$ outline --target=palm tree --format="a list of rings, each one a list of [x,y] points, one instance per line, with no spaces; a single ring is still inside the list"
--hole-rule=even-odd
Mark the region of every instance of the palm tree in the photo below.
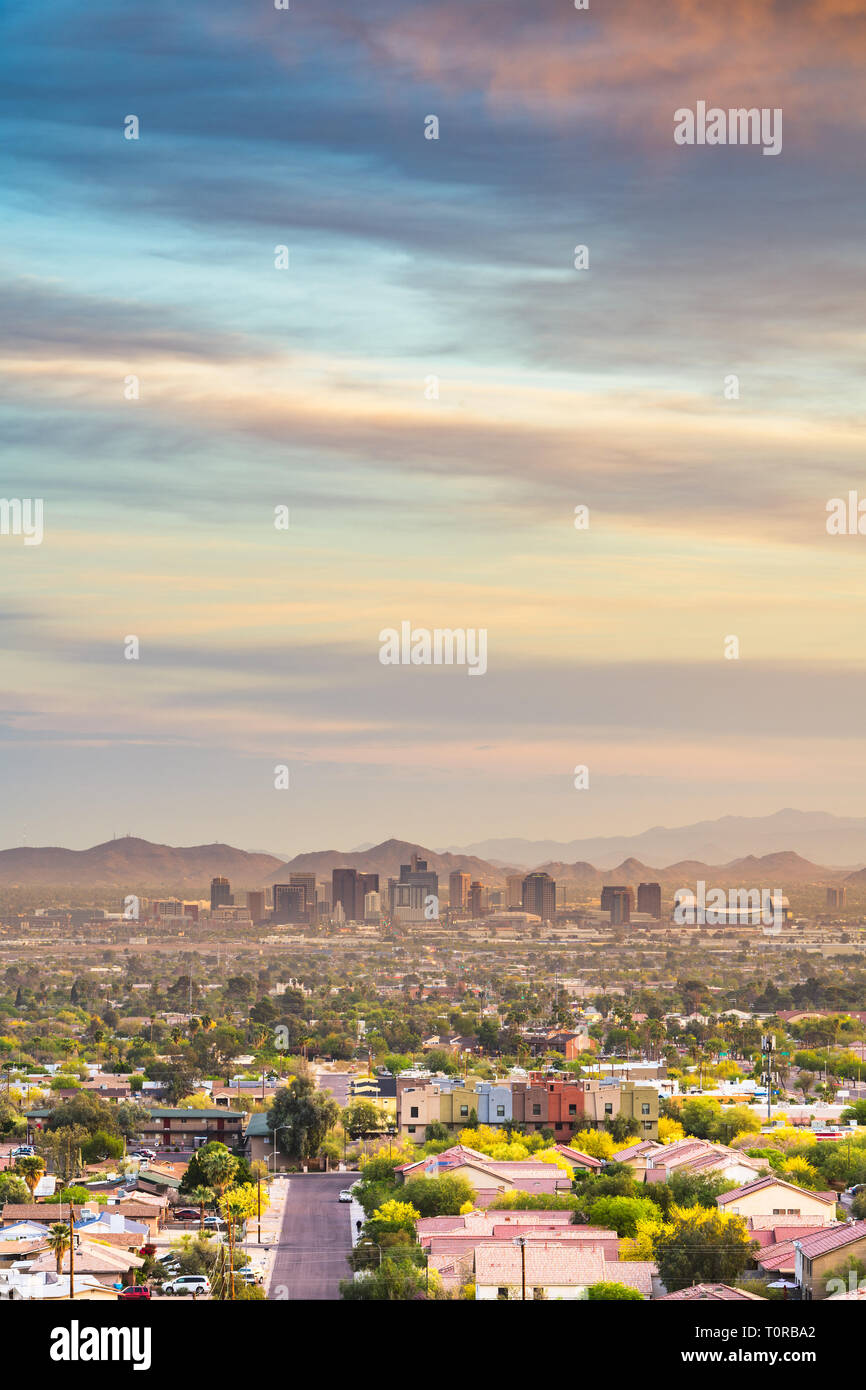
[[[63,1259],[70,1246],[70,1235],[68,1223],[57,1222],[51,1225],[47,1238],[47,1244],[54,1254],[56,1262],[56,1271],[59,1276],[62,1272]]]
[[[200,1233],[204,1232],[204,1210],[206,1205],[214,1201],[215,1193],[211,1187],[198,1185],[191,1191],[189,1195],[192,1202],[199,1207],[200,1215]]]
[[[225,1145],[217,1142],[213,1147],[205,1146],[199,1151],[198,1157],[200,1169],[206,1176],[209,1187],[213,1189],[214,1195],[219,1198],[232,1181],[237,1170],[238,1163]]]
[[[35,1155],[30,1155],[17,1159],[15,1167],[29,1189],[32,1196],[39,1181],[46,1169],[46,1164],[42,1157]]]

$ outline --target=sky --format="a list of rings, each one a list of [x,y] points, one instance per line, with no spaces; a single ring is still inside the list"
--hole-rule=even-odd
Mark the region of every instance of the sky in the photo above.
[[[115,0],[7,0],[0,26],[2,231],[0,419],[6,499],[43,499],[43,543],[0,534],[2,844],[89,845],[126,832],[175,845],[224,841],[282,855],[401,838],[435,847],[502,835],[569,839],[788,806],[863,815],[865,536],[827,534],[827,501],[866,487],[863,456],[865,11],[861,0],[595,1],[583,12],[560,0],[293,0],[286,12],[263,0],[119,6]],[[382,666],[379,633],[407,621],[414,627],[487,630],[487,672],[473,679],[464,667]],[[782,109],[783,147],[676,145],[674,111],[697,105]],[[575,246],[588,247],[588,269],[575,269]]]

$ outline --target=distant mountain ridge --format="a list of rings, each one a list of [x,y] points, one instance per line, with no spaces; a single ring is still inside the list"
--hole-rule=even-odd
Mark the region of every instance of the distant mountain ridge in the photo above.
[[[204,845],[180,848],[154,843],[135,837],[121,837],[81,851],[52,847],[21,847],[0,851],[0,884],[8,886],[18,885],[124,887],[131,891],[159,890],[203,896],[213,876],[224,875],[241,888],[257,888],[281,861],[274,856],[248,853],[225,844]]]
[[[148,895],[156,892],[194,897],[207,896],[211,878],[220,875],[230,878],[233,890],[242,892],[287,880],[292,872],[314,873],[327,882],[334,867],[350,867],[379,874],[382,888],[415,853],[439,874],[443,889],[451,872],[461,871],[492,886],[503,886],[508,872],[522,873],[471,855],[438,852],[393,838],[367,850],[344,853],[335,849],[302,854],[284,862],[274,855],[249,853],[225,844],[173,847],[126,836],[79,852],[57,847],[7,849],[0,852],[0,886],[34,888],[67,886],[120,890]],[[853,872],[821,866],[788,849],[760,856],[751,854],[717,865],[697,859],[680,859],[660,869],[632,856],[605,870],[587,861],[549,860],[537,866],[558,880],[595,892],[606,883],[634,886],[642,881],[657,881],[670,888],[687,887],[702,878],[710,886],[781,889],[797,883],[846,882],[855,886],[866,884],[866,869]]]
[[[583,838],[565,842],[511,838],[489,839],[463,846],[448,846],[451,853],[475,855],[494,863],[527,867],[547,861],[569,863],[583,861],[608,869],[632,857],[644,863],[671,864],[679,860],[693,860],[711,864],[725,864],[742,857],[792,851],[816,863],[851,869],[866,865],[866,818],[840,817],[824,812],[806,812],[788,808],[764,817],[728,816],[678,827],[655,826],[636,835]]]

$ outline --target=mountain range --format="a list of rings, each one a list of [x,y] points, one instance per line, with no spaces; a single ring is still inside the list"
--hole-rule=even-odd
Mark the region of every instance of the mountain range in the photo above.
[[[866,865],[866,818],[840,817],[824,812],[805,812],[788,808],[763,817],[729,816],[673,828],[658,825],[638,834],[577,839],[565,842],[511,838],[487,839],[464,846],[449,846],[452,853],[477,856],[499,865],[514,865],[527,868],[547,861],[569,863],[584,861],[607,870],[631,857],[644,863],[667,864],[689,858],[711,864],[725,864],[742,857],[792,851],[817,863],[851,868]]]
[[[334,867],[350,867],[379,874],[382,888],[415,853],[439,874],[443,889],[450,873],[459,870],[494,887],[503,885],[509,867],[466,854],[434,851],[393,838],[369,849],[347,852],[328,850],[298,855],[286,862],[274,855],[247,852],[224,844],[174,847],[127,836],[80,851],[57,848],[19,848],[0,851],[0,885],[19,888],[84,887],[150,894],[159,892],[206,897],[212,876],[224,875],[239,892],[287,880],[291,872],[315,873],[319,880],[328,880]],[[702,878],[711,886],[784,889],[793,884],[845,881],[856,887],[866,884],[866,868],[853,872],[819,865],[788,849],[758,856],[750,854],[719,864],[683,857],[660,868],[631,856],[606,869],[585,860],[549,859],[536,865],[561,882],[596,891],[605,883],[634,885],[642,881],[657,881],[670,888],[686,887]],[[510,872],[523,872],[521,865]]]

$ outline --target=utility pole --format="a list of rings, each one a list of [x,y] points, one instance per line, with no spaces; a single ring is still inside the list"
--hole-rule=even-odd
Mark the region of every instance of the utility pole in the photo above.
[[[74,1301],[74,1242],[75,1238],[74,1233],[74,1205],[70,1200],[70,1216],[69,1220],[70,1236],[70,1301]]]
[[[521,1299],[525,1302],[526,1296],[526,1274],[525,1259],[526,1237],[520,1236],[513,1239],[513,1243],[519,1246],[521,1251]]]
[[[257,1173],[257,1221],[258,1225],[257,1234],[257,1242],[261,1247],[261,1174]]]
[[[775,1036],[770,1034],[761,1036],[761,1050],[764,1069],[762,1073],[762,1080],[767,1086],[767,1118],[770,1122],[772,1115],[772,1085],[774,1076],[773,1067],[773,1057],[775,1049]]]

